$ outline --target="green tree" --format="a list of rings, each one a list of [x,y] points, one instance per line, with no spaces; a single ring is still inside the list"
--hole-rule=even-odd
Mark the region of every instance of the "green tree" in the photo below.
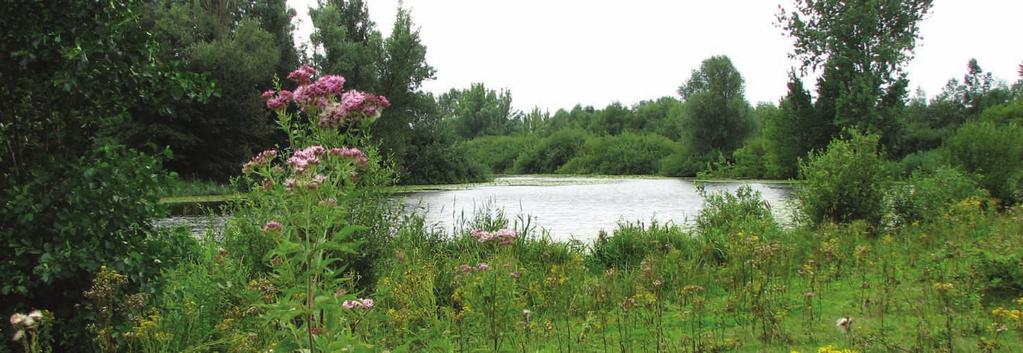
[[[783,8],[777,19],[786,34],[795,40],[794,52],[790,55],[801,62],[803,71],[823,69],[818,85],[817,111],[832,119],[840,127],[854,127],[862,131],[881,133],[884,144],[893,145],[898,132],[898,116],[906,84],[902,66],[912,58],[913,49],[919,37],[919,24],[932,7],[932,0],[863,0],[853,1],[831,0],[796,0],[794,10],[788,13]]]
[[[239,166],[257,150],[271,144],[274,133],[271,120],[259,95],[276,72],[280,74],[284,66],[297,60],[290,37],[290,11],[285,7],[258,1],[232,2],[172,1],[165,0],[149,3],[144,13],[147,26],[162,45],[160,56],[166,60],[174,59],[181,60],[185,70],[206,75],[216,83],[219,94],[205,103],[179,102],[173,114],[152,113],[136,115],[135,121],[120,133],[128,143],[154,152],[170,146],[175,156],[166,164],[169,168],[189,176],[224,180],[238,173]]]
[[[752,118],[751,109],[744,97],[744,81],[727,56],[715,56],[703,61],[699,70],[693,70],[691,78],[677,90],[685,102],[688,114],[683,123],[683,131],[689,152],[698,155],[715,155],[719,154],[729,156],[755,131],[755,124]]]
[[[1023,189],[1023,127],[1015,125],[998,125],[989,121],[978,121],[965,124],[952,136],[946,142],[945,146],[948,150],[953,165],[961,168],[965,171],[981,175],[980,184],[989,191],[991,195],[1001,200],[1004,206],[1010,206],[1020,202]]]
[[[370,19],[367,5],[361,0],[320,0],[318,7],[309,9],[309,13],[314,29],[310,39],[315,48],[320,49],[313,55],[313,61],[322,72],[341,73],[346,79],[346,87],[366,91],[375,91],[379,86],[384,55],[383,38]]]
[[[175,66],[152,54],[159,49],[141,23],[138,1],[90,2],[19,1],[7,3],[0,24],[5,29],[0,39],[0,137],[0,228],[0,307],[0,312],[9,313],[36,308],[52,310],[58,318],[54,333],[59,337],[57,351],[91,351],[83,317],[75,306],[82,303],[82,294],[90,285],[91,278],[103,263],[129,276],[131,286],[140,286],[160,271],[158,259],[171,260],[158,254],[170,245],[150,241],[150,222],[158,213],[156,192],[166,176],[156,159],[117,145],[113,137],[135,111],[150,110],[173,112],[174,101],[206,98],[212,89],[201,75],[179,72]]]
[[[796,176],[799,159],[804,157],[811,151],[825,147],[830,139],[835,133],[835,128],[830,119],[822,119],[821,115],[816,113],[808,91],[804,89],[802,80],[792,71],[788,85],[788,92],[781,102],[778,114],[768,115],[764,122],[764,135],[766,139],[766,149],[769,150],[767,158],[767,173],[774,177],[782,177],[786,178]]]
[[[506,90],[497,91],[487,88],[481,83],[474,83],[468,89],[460,90],[453,89],[439,98],[443,106],[445,117],[452,125],[459,136],[466,139],[489,135],[505,135],[512,131],[517,114],[511,106],[512,98],[510,91]]]
[[[872,225],[879,225],[884,212],[883,201],[885,191],[889,188],[890,180],[885,168],[885,162],[878,150],[880,138],[876,135],[863,135],[853,130],[848,140],[836,139],[830,143],[826,150],[814,153],[805,161],[800,164],[800,176],[803,180],[797,191],[799,210],[809,223],[816,225],[829,222],[845,223],[855,220],[863,220]]]

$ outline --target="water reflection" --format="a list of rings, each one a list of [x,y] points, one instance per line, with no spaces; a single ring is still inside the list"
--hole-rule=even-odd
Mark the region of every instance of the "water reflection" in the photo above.
[[[457,229],[461,219],[472,216],[473,212],[484,206],[503,209],[508,216],[527,215],[532,217],[533,222],[547,230],[555,240],[575,239],[587,241],[595,237],[601,229],[610,231],[620,222],[653,221],[687,224],[697,216],[703,205],[703,200],[693,182],[674,178],[646,178],[640,179],[520,177],[498,178],[495,183],[461,190],[420,192],[406,195],[405,204],[424,215],[427,221],[449,230]],[[788,198],[788,187],[784,185],[752,182],[748,183],[704,183],[707,192],[733,191],[742,185],[750,185],[770,204],[775,217],[786,223],[791,216],[790,208],[785,202]]]

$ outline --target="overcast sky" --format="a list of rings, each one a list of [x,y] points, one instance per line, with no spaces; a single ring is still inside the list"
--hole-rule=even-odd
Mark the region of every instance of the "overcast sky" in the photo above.
[[[579,104],[601,107],[616,101],[627,105],[664,96],[675,96],[676,89],[704,59],[714,55],[728,55],[746,80],[746,97],[752,103],[764,101],[775,102],[786,93],[787,70],[795,64],[787,58],[792,44],[774,24],[779,4],[790,6],[791,1],[763,0],[626,0],[405,0],[427,48],[427,62],[437,69],[436,79],[425,84],[423,89],[438,93],[482,81],[488,88],[510,88],[515,108],[526,110],[536,106],[552,112]],[[977,58],[981,67],[1003,80],[1015,82],[1023,54],[1019,36],[1023,31],[1019,17],[1023,12],[1023,0],[936,0],[932,11],[922,24],[923,40],[918,42],[915,59],[907,66],[912,88],[922,87],[930,97],[939,92],[949,78],[961,78],[970,57]],[[367,0],[371,17],[385,37],[390,33],[399,0]],[[316,0],[287,0],[298,11],[296,40],[306,44],[312,28],[306,9],[316,4]]]

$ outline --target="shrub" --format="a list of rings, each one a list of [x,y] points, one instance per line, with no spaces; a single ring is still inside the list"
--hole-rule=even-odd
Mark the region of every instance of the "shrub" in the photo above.
[[[651,134],[643,135],[631,133],[625,133],[621,135],[594,137],[589,137],[576,155],[558,170],[559,173],[625,175],[657,174],[660,160],[673,153],[678,149],[677,144],[665,137]]]
[[[949,164],[947,150],[939,148],[925,151],[919,151],[908,154],[900,160],[892,163],[891,172],[900,177],[908,177],[912,175],[917,171],[921,171],[932,172],[940,168]]]
[[[689,154],[686,150],[681,150],[666,157],[661,160],[659,174],[666,176],[683,177],[694,177],[711,167],[711,163],[715,160],[713,155],[697,155]]]
[[[0,277],[4,278],[0,293],[0,312],[6,313],[33,308],[52,310],[58,320],[57,331],[66,336],[81,335],[84,331],[66,319],[78,316],[73,307],[82,302],[82,293],[91,286],[93,275],[103,265],[127,276],[128,285],[133,288],[147,287],[150,280],[165,266],[195,250],[195,242],[185,233],[155,232],[150,225],[152,219],[163,214],[157,203],[159,188],[168,180],[158,159],[120,146],[106,145],[94,149],[84,156],[73,160],[53,158],[33,167],[26,182],[20,184],[11,179],[5,180],[0,196],[4,201],[0,206],[0,246],[4,254],[15,254],[0,262]],[[66,338],[60,342],[80,342],[77,338]]]
[[[699,173],[701,177],[740,178],[762,178],[768,176],[767,166],[768,156],[766,145],[766,141],[762,138],[758,138],[749,141],[747,144],[733,153],[734,162],[730,162],[721,157],[712,169],[703,173]]]
[[[1016,125],[997,125],[993,123],[981,121],[964,124],[946,143],[952,164],[968,172],[980,174],[980,184],[1007,207],[1020,201],[1019,191],[1023,177],[1023,128]]]
[[[465,142],[464,146],[473,159],[489,167],[493,173],[502,174],[515,173],[514,164],[516,159],[528,148],[535,145],[541,139],[532,135],[526,136],[485,136],[473,139]]]
[[[872,225],[878,225],[884,212],[882,207],[884,194],[890,181],[885,168],[885,163],[878,152],[879,137],[875,135],[863,135],[854,131],[849,139],[836,139],[831,142],[826,151],[815,153],[806,161],[800,164],[800,174],[803,181],[797,189],[798,208],[801,214],[810,224],[817,225],[827,222],[845,223],[855,220],[863,220]]]
[[[600,270],[613,268],[622,269],[636,268],[646,258],[651,254],[664,252],[672,248],[678,249],[689,236],[682,228],[671,224],[661,224],[655,223],[645,226],[641,223],[620,223],[610,237],[602,230],[591,246],[591,251],[588,259],[591,269]]]
[[[947,207],[959,201],[973,197],[983,198],[987,197],[987,192],[983,189],[969,176],[956,169],[947,167],[939,167],[933,171],[917,171],[903,184],[895,185],[888,196],[892,218],[889,223],[896,226],[907,224],[918,221],[937,220]]]
[[[756,228],[775,225],[769,206],[762,198],[759,192],[755,191],[748,185],[742,185],[734,193],[728,192],[718,192],[707,195],[701,186],[700,191],[704,198],[704,206],[695,222],[697,231],[704,236],[709,236],[715,234],[728,234],[745,229],[750,229],[750,224]]]
[[[562,130],[551,135],[532,147],[526,150],[516,158],[513,169],[518,173],[532,174],[533,173],[553,173],[575,156],[580,147],[585,143],[586,134],[580,130]]]

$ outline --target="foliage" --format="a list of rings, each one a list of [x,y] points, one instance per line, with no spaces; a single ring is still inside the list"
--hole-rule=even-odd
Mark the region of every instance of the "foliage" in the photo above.
[[[787,94],[782,100],[778,112],[765,116],[763,134],[767,151],[765,173],[771,177],[786,178],[796,177],[799,159],[804,158],[812,151],[824,148],[835,134],[831,119],[825,119],[815,112],[809,92],[804,89],[802,81],[795,73],[791,71]]]
[[[487,88],[481,83],[474,83],[467,90],[452,90],[438,97],[445,120],[450,124],[457,135],[464,139],[471,139],[477,137],[489,135],[504,135],[512,132],[515,117],[511,104],[512,100],[510,91],[506,90],[496,91]]]
[[[986,191],[979,186],[975,180],[969,176],[956,169],[943,166],[933,170],[919,170],[915,172],[903,183],[894,185],[888,196],[891,210],[891,226],[897,226],[922,221],[939,219],[940,215],[949,207],[960,201],[970,198],[982,199],[988,196]]]
[[[699,70],[694,70],[691,78],[678,89],[686,103],[687,115],[682,124],[689,152],[698,155],[712,155],[719,154],[729,155],[743,143],[745,139],[755,131],[755,124],[751,116],[751,110],[744,97],[744,81],[727,56],[715,56],[703,61]]]
[[[571,159],[557,170],[558,173],[577,174],[634,175],[642,175],[657,174],[660,161],[678,149],[677,145],[667,138],[656,135],[643,135],[631,133],[625,133],[617,136],[595,137],[589,137]]]
[[[634,269],[639,266],[641,262],[651,254],[680,247],[681,239],[691,236],[678,225],[653,223],[647,226],[640,223],[620,223],[613,231],[611,235],[601,232],[594,241],[590,248],[589,266],[597,270],[618,269]]]
[[[25,182],[4,190],[2,220],[7,226],[0,230],[4,253],[17,254],[0,263],[0,271],[6,280],[0,291],[0,311],[6,312],[31,307],[49,309],[59,318],[58,331],[71,337],[82,332],[65,326],[74,321],[63,321],[77,316],[73,306],[82,301],[82,292],[89,287],[92,274],[104,265],[126,275],[132,288],[150,288],[149,281],[165,267],[194,250],[194,243],[187,234],[154,232],[149,225],[151,220],[163,213],[156,203],[160,188],[167,180],[157,159],[120,146],[109,145],[97,149],[76,160],[68,161],[56,158],[38,162]],[[67,339],[61,341],[63,346],[75,341]],[[13,185],[13,178],[4,181]]]
[[[474,139],[464,142],[464,146],[468,151],[472,159],[478,161],[489,168],[494,174],[509,174],[514,172],[514,162],[522,152],[535,145],[542,139],[532,135],[513,135],[511,136],[486,136]]]
[[[290,36],[290,12],[286,7],[263,2],[198,2],[154,1],[146,4],[143,15],[147,28],[162,47],[156,54],[165,60],[181,60],[183,72],[199,73],[209,78],[216,86],[216,96],[201,102],[177,101],[172,112],[140,110],[119,133],[119,137],[132,146],[151,152],[170,147],[176,154],[166,162],[168,168],[187,176],[225,181],[237,173],[237,168],[255,149],[272,142],[272,122],[263,110],[259,94],[283,61],[294,60],[294,50]]]
[[[946,141],[945,147],[948,151],[952,164],[968,172],[980,174],[980,184],[1003,203],[1003,206],[1013,205],[1021,200],[1019,193],[1023,180],[1023,128],[1016,125],[997,125],[990,122],[983,121],[967,123]]]
[[[696,230],[703,236],[719,236],[733,234],[743,230],[748,231],[776,225],[770,211],[770,205],[763,200],[759,192],[753,190],[747,185],[742,185],[734,192],[720,192],[708,194],[701,188],[701,193],[705,199],[703,208],[695,221]],[[755,228],[748,228],[752,224]]]
[[[878,151],[878,135],[864,135],[854,131],[848,139],[837,139],[831,142],[827,150],[812,154],[806,162],[800,164],[800,176],[803,180],[797,190],[799,210],[810,224],[819,225],[829,222],[845,223],[855,220],[863,220],[872,225],[879,225],[883,212],[883,197],[890,180],[886,173],[884,162]]]
[[[949,158],[947,149],[938,148],[930,150],[914,152],[907,155],[900,160],[892,162],[892,168],[893,175],[905,178],[910,176],[917,171],[930,172],[949,165]]]
[[[407,174],[401,176],[401,182],[409,184],[451,184],[483,181],[489,178],[489,171],[466,147],[458,143],[456,136],[449,131],[439,119],[432,119],[414,127],[411,136],[416,143],[410,146],[410,153],[403,161],[403,168]]]
[[[563,130],[555,133],[523,151],[516,159],[514,163],[514,170],[519,173],[554,173],[566,163],[573,158],[585,142],[586,134],[581,130]]]
[[[920,32],[919,24],[932,7],[932,0],[877,0],[848,3],[836,0],[815,1],[796,0],[792,11],[782,8],[778,16],[778,22],[786,34],[795,40],[794,52],[791,56],[800,61],[802,71],[821,69],[822,74],[818,82],[818,114],[823,114],[822,118],[834,121],[839,128],[856,128],[862,131],[881,134],[881,141],[887,146],[893,145],[897,134],[897,118],[905,92],[906,81],[902,70],[905,63],[909,61]]]

